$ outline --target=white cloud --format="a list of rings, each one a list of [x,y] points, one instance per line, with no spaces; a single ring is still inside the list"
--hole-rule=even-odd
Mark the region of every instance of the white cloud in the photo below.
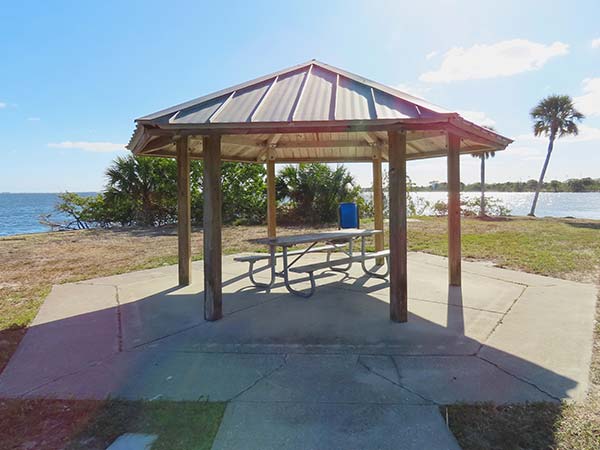
[[[393,87],[398,90],[419,98],[424,98],[424,97],[430,89],[429,87],[403,84],[399,84]]]
[[[575,106],[580,109],[582,113],[592,116],[593,115],[600,115],[600,77],[595,78],[587,78],[582,81],[583,90],[584,94],[574,98]]]
[[[555,42],[549,45],[542,44],[522,39],[513,39],[491,44],[477,44],[469,48],[457,47],[452,48],[444,54],[444,58],[439,69],[424,73],[419,77],[421,81],[433,83],[475,79],[484,79],[509,76],[524,72],[540,69],[551,58],[567,54],[569,46],[561,42]]]
[[[7,107],[7,103],[4,102],[0,102],[0,109],[6,108]]]
[[[596,38],[591,41],[591,46],[593,49],[600,48],[600,38]]]
[[[543,160],[545,157],[545,153],[544,149],[525,146],[516,146],[510,145],[504,154],[517,157],[521,160],[526,161],[534,161]]]
[[[42,120],[38,117],[31,117],[27,118],[27,121],[38,121]]]
[[[77,142],[67,141],[57,143],[49,143],[48,147],[54,148],[69,149],[75,149],[82,150],[88,152],[114,152],[124,150],[125,144],[112,143],[108,142],[89,142],[81,141]]]
[[[487,116],[485,112],[478,111],[464,110],[459,110],[458,113],[464,118],[481,126],[485,126],[490,127],[494,126],[496,123],[493,119]]]
[[[430,52],[424,57],[428,60],[429,60],[435,57],[439,52],[436,50]]]

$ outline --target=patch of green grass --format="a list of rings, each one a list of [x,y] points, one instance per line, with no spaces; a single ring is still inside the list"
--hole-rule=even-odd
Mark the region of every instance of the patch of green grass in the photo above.
[[[27,326],[35,317],[43,301],[49,293],[51,289],[51,285],[45,284],[26,291],[25,293],[17,291],[9,294],[5,300],[6,305],[10,305],[10,307],[0,307],[0,330],[15,329]]]
[[[549,276],[596,282],[600,265],[600,224],[596,221],[591,221],[572,219],[538,219],[514,218],[496,221],[492,220],[486,221],[474,218],[462,219],[462,256],[467,259],[490,260],[499,266]],[[408,242],[409,250],[426,252],[447,257],[447,227],[446,218],[427,218],[419,218],[420,223],[408,224]]]
[[[225,408],[225,403],[155,401],[151,402],[111,400],[107,402],[68,447],[70,450],[89,449],[91,441],[100,441],[103,449],[123,433],[142,433],[159,435],[152,447],[153,450],[186,450],[190,449],[209,450],[218,430]]]
[[[153,434],[159,436],[152,446],[152,450],[210,450],[225,411],[225,404],[220,402],[129,401],[117,400],[100,401],[82,400],[0,400],[0,449],[32,448],[82,450],[104,450],[118,437],[125,433],[140,433]]]
[[[26,328],[35,317],[43,301],[49,293],[51,289],[51,285],[40,285],[22,292],[17,291],[12,293],[6,298],[0,298],[2,302],[0,305],[0,374],[15,351],[20,341],[26,332]]]

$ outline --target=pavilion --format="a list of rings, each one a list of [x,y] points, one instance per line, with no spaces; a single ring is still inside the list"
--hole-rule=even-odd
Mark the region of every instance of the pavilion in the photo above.
[[[267,164],[268,237],[276,236],[275,164],[307,162],[373,162],[375,227],[383,230],[382,162],[389,162],[390,319],[397,322],[407,322],[407,253],[406,160],[446,157],[448,178],[448,231],[449,285],[461,285],[460,179],[459,154],[504,150],[512,140],[462,118],[458,113],[445,110],[424,100],[318,61],[306,62],[139,118],[132,138],[127,147],[137,156],[176,157],[178,169],[178,253],[180,286],[191,282],[191,236],[190,159],[204,159],[204,316],[207,321],[222,318],[221,205],[220,168],[222,161]],[[375,241],[376,251],[384,248],[383,234]]]

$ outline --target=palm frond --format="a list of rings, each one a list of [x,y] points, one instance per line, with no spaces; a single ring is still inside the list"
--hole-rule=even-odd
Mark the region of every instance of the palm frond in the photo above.
[[[565,135],[578,135],[578,130],[577,123],[584,119],[585,116],[575,108],[572,98],[567,95],[552,95],[543,99],[530,111],[530,115],[533,121],[533,131],[535,136],[541,136],[541,135],[561,137]]]

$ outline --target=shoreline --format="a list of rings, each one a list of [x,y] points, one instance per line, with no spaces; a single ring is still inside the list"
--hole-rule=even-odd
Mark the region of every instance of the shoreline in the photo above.
[[[32,237],[48,235],[55,235],[71,233],[99,231],[106,232],[145,232],[152,231],[158,234],[162,234],[168,230],[172,232],[176,231],[176,223],[153,227],[141,227],[137,226],[131,227],[121,227],[103,228],[99,227],[86,229],[60,230],[50,230],[33,232],[10,234],[0,234],[0,242],[4,241],[25,240]],[[484,219],[474,216],[468,218],[485,222],[519,220],[558,221],[583,221],[600,225],[600,219],[572,217],[573,216],[564,216],[560,217],[554,216],[540,216],[532,217],[520,215],[509,215],[505,216],[488,216]],[[442,217],[444,216],[426,215],[419,216],[409,216],[409,220],[428,219],[433,219]],[[201,231],[202,228],[198,226],[193,226],[194,231]],[[335,226],[335,224],[323,224],[324,227],[331,226]],[[236,227],[236,225],[224,225],[224,227]],[[287,228],[290,226],[285,226],[282,228]],[[266,224],[263,225],[266,230]]]

